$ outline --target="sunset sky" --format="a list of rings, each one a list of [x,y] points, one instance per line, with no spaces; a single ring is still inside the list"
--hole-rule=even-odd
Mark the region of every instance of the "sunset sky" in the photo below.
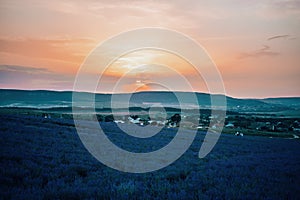
[[[65,0],[55,1],[25,0],[0,0],[0,88],[72,90],[75,76],[84,59],[97,45],[111,37],[122,32],[145,27],[159,27],[178,31],[192,38],[205,48],[217,66],[223,78],[226,95],[243,98],[258,98],[282,96],[300,96],[300,0],[259,0],[245,1],[239,0],[213,1],[155,1],[115,0]],[[171,77],[170,72],[163,67],[150,65],[157,62],[179,71],[190,81],[194,83],[200,82],[196,91],[203,92],[208,92],[202,81],[192,77],[195,73],[186,61],[171,54],[147,50],[142,50],[122,57],[114,63],[106,70],[103,84],[99,92],[110,92],[105,89],[105,84],[112,85],[125,73],[128,77],[118,92],[130,92],[130,87],[138,85],[139,90],[158,90],[163,89],[143,84],[147,82],[153,82],[152,77],[167,79]],[[189,90],[183,87],[174,80],[174,86],[182,91]],[[128,69],[140,71],[133,73],[129,73]]]

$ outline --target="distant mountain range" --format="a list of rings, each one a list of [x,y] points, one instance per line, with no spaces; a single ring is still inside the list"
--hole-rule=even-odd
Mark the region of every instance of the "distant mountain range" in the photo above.
[[[202,108],[210,108],[211,104],[211,95],[206,93],[176,92],[177,95],[181,97],[182,101],[177,99],[176,95],[173,92],[157,91],[149,92],[141,92],[130,94],[95,94],[95,103],[97,108],[110,108],[112,99],[116,100],[116,104],[120,107],[128,106],[124,100],[125,99],[130,99],[129,107],[147,107],[161,105],[165,107],[179,107],[179,101],[182,105],[183,108],[195,108],[197,103]],[[49,108],[72,107],[72,91],[58,91],[36,90],[22,90],[0,89],[0,107],[17,107],[40,108]],[[228,110],[243,112],[257,111],[262,112],[292,110],[300,110],[300,97],[267,98],[265,99],[240,99],[226,96],[227,106]],[[85,102],[88,98],[94,95],[94,94],[85,92],[76,92],[78,98],[80,102]],[[224,95],[213,95],[216,99],[220,99],[224,98]],[[198,102],[192,101],[192,95],[196,95]]]

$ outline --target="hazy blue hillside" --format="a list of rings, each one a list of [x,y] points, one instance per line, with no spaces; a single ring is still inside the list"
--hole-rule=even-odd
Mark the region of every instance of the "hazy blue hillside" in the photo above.
[[[72,107],[72,91],[58,91],[36,90],[14,90],[0,89],[0,100],[1,98],[0,105],[2,107],[34,107],[41,108],[62,107]],[[110,102],[110,95],[101,94],[97,94],[97,101],[102,102]],[[84,101],[90,93],[80,92],[80,101]]]
[[[266,103],[273,104],[282,105],[295,106],[300,107],[300,97],[284,97],[280,98],[272,98],[262,99],[261,101]]]
[[[64,91],[62,92],[56,91],[34,90],[36,91],[18,90],[0,89],[0,107],[28,107],[41,108],[64,107],[72,107],[72,91]],[[114,99],[121,105],[119,106],[126,105],[123,101],[130,98],[130,106],[137,106],[148,107],[154,104],[159,103],[167,107],[178,107],[178,103],[179,101],[176,96],[177,95],[181,98],[180,102],[188,108],[195,106],[195,102],[190,98],[195,94],[188,92],[176,92],[176,95],[171,92],[165,92],[140,92],[132,94],[115,94]],[[297,109],[300,104],[300,97],[281,98],[261,99],[239,99],[230,97],[226,97],[227,101],[227,106],[229,110],[250,111],[271,111],[293,109]],[[95,97],[96,107],[110,107],[110,103],[112,98],[112,94],[96,94]],[[211,95],[204,93],[196,93],[199,106],[207,108],[211,105]],[[85,102],[91,93],[79,92],[79,101]],[[217,99],[221,99],[225,96],[219,95],[213,95]]]

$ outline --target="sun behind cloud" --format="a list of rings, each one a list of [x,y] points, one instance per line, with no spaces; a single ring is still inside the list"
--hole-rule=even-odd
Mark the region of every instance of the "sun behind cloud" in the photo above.
[[[221,73],[227,93],[231,96],[242,97],[299,96],[299,57],[300,49],[299,40],[300,30],[299,26],[300,6],[298,0],[256,1],[238,1],[234,0],[222,1],[150,1],[99,1],[87,0],[72,1],[66,0],[49,2],[32,0],[25,1],[17,0],[12,1],[4,0],[0,3],[0,66],[18,66],[12,74],[11,68],[0,67],[0,88],[34,89],[71,90],[78,70],[91,51],[109,38],[122,32],[144,27],[159,27],[171,29],[183,33],[204,47],[216,64]],[[205,91],[205,85],[193,71],[184,60],[172,55],[168,55],[164,52],[147,52],[141,51],[125,55],[116,62],[105,72],[106,80],[100,92],[104,92],[124,74],[133,69],[132,73],[128,75],[128,84],[134,84],[137,79],[144,81],[156,76],[172,79],[162,68],[155,72],[154,67],[145,67],[151,64],[161,64],[169,66],[183,74],[192,82],[200,81],[199,86],[194,90]],[[45,69],[31,76],[29,68]],[[186,89],[174,81],[179,91]]]

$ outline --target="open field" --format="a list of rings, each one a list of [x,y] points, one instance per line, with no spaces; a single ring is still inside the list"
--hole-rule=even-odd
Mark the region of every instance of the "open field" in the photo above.
[[[300,199],[300,139],[293,139],[275,138],[251,136],[237,137],[233,135],[223,134],[212,152],[203,159],[198,159],[198,152],[205,136],[204,132],[199,132],[189,150],[179,159],[168,167],[154,172],[143,174],[133,174],[116,171],[105,166],[92,157],[82,144],[76,132],[73,121],[69,119],[46,119],[37,116],[0,114],[0,125],[1,187],[0,193],[1,199]],[[107,132],[108,137],[116,144],[125,149],[137,152],[141,151],[146,152],[158,149],[170,142],[176,133],[176,129],[163,129],[159,134],[147,139],[134,139],[119,132],[115,123],[104,121],[101,125]]]

